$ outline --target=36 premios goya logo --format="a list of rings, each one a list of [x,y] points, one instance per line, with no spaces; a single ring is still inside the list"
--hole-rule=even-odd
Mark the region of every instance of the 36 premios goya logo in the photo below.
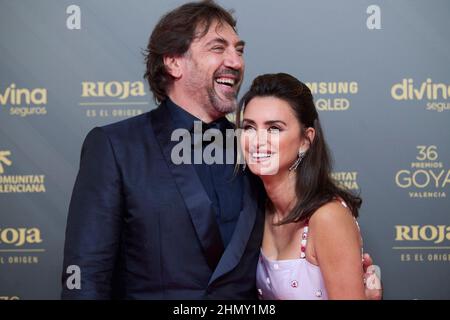
[[[423,145],[416,146],[418,152],[415,161],[411,162],[407,167],[399,169],[396,173],[394,178],[396,185],[406,191],[410,198],[444,198],[447,196],[448,188],[450,185],[450,170],[439,158],[439,151],[436,145],[427,146]]]

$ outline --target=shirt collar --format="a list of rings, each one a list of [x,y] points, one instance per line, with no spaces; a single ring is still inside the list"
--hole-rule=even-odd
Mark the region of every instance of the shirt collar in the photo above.
[[[176,128],[181,128],[185,129],[189,131],[193,131],[194,125],[194,121],[202,121],[176,104],[169,98],[166,99],[166,104],[169,110],[171,117]],[[217,128],[222,131],[234,128],[233,124],[224,116],[217,119],[210,123],[202,122],[202,126],[204,130],[211,127]]]

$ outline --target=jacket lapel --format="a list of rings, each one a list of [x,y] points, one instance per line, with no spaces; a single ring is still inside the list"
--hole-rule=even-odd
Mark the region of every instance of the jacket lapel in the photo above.
[[[224,246],[220,235],[220,231],[216,219],[212,204],[197,174],[193,165],[185,164],[177,165],[172,162],[171,157],[172,148],[180,142],[171,140],[171,135],[174,128],[170,116],[169,111],[163,102],[158,108],[152,111],[151,121],[154,133],[159,144],[167,164],[176,182],[177,187],[183,198],[186,206],[189,213],[209,266],[214,271],[224,251]]]
[[[244,180],[243,204],[234,233],[226,249],[221,258],[217,267],[209,281],[209,285],[218,278],[233,269],[239,262],[247,246],[250,236],[255,225],[256,218],[258,214],[262,214],[260,207],[258,204],[260,200],[257,187],[252,183],[251,179],[247,173],[243,178]]]

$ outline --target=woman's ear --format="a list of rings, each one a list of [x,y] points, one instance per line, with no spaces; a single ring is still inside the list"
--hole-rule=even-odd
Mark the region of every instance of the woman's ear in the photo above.
[[[165,67],[167,71],[173,78],[177,79],[181,78],[182,74],[181,62],[179,57],[171,56],[164,56],[163,60]]]
[[[315,136],[315,129],[311,127],[310,127],[306,129],[306,135],[308,138],[311,144],[314,140]]]
[[[302,152],[306,152],[307,151],[314,140],[315,136],[315,129],[311,127],[309,127],[305,130],[304,134],[305,138],[303,140],[302,145],[300,149]]]

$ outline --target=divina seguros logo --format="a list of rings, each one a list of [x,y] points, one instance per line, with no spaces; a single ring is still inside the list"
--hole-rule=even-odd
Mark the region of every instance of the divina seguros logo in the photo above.
[[[450,103],[449,99],[450,95],[450,85],[445,83],[434,83],[430,77],[421,83],[415,83],[413,78],[404,78],[401,82],[394,84],[391,88],[391,95],[394,100],[401,101],[428,101],[426,104],[426,110],[441,112],[448,110],[450,110]]]
[[[34,115],[46,115],[47,113],[46,105],[48,101],[47,98],[47,88],[35,88],[31,89],[25,88],[18,88],[15,83],[11,83],[11,84],[0,92],[0,106],[9,107],[9,115],[24,117]]]

